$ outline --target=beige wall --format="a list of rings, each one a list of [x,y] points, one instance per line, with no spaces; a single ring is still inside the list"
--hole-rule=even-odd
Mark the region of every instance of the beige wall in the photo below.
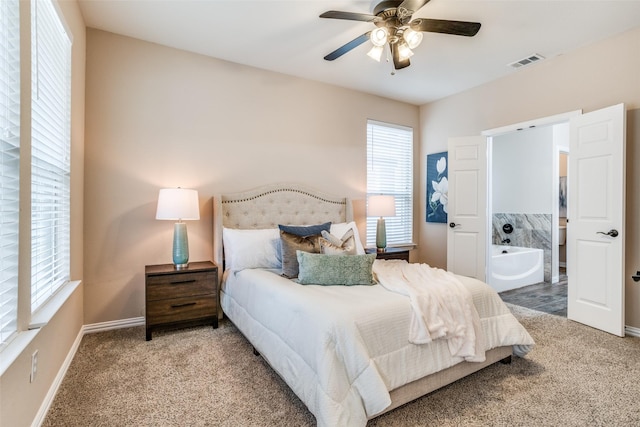
[[[518,71],[505,78],[421,107],[420,116],[421,134],[420,183],[424,183],[426,175],[425,164],[427,154],[447,150],[447,137],[453,136],[479,135],[481,131],[580,109],[587,112],[624,102],[628,111],[627,120],[627,225],[626,322],[628,326],[640,327],[640,284],[634,284],[630,278],[631,274],[640,269],[640,237],[638,221],[640,217],[640,169],[635,166],[640,163],[639,137],[640,113],[640,30],[635,30],[565,55],[559,56]],[[421,223],[417,259],[435,266],[446,267],[446,226],[442,224]],[[420,191],[420,218],[424,218],[425,208],[424,191]]]
[[[158,189],[165,187],[197,188],[201,201],[201,220],[188,223],[191,260],[209,260],[212,256],[211,197],[215,194],[244,190],[272,182],[300,182],[333,194],[345,194],[355,199],[361,220],[366,188],[366,122],[368,118],[410,126],[415,129],[416,151],[419,139],[419,107],[333,86],[300,79],[206,57],[97,30],[87,29],[87,54],[85,188],[85,324],[144,316],[144,265],[171,262],[172,222],[154,220]]]
[[[81,284],[72,294],[46,326],[39,329],[36,336],[0,377],[0,426],[27,426],[32,424],[42,405],[79,334],[83,324],[83,288]],[[85,67],[85,28],[83,18],[75,1],[60,1],[60,9],[73,38],[72,57],[71,156],[71,274],[73,280],[81,280],[83,271],[83,202],[84,122]],[[38,372],[34,382],[30,384],[31,354],[38,350]],[[23,81],[23,92],[30,81]],[[23,0],[23,6],[30,3]]]

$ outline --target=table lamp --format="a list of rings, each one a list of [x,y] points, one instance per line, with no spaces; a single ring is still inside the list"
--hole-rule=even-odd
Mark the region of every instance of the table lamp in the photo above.
[[[198,196],[197,190],[177,188],[171,188],[169,189],[161,189],[159,193],[156,216],[156,220],[177,220],[174,226],[173,247],[173,262],[176,269],[183,269],[188,267],[189,252],[188,251],[188,238],[186,224],[182,220],[200,220]]]
[[[379,217],[377,222],[376,241],[377,252],[384,252],[386,249],[386,227],[384,217],[391,217],[396,215],[395,208],[395,197],[391,195],[373,195],[368,197],[367,212],[368,216],[375,216]]]

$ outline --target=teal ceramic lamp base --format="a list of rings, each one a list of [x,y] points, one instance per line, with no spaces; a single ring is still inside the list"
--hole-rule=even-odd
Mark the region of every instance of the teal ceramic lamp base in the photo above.
[[[174,225],[173,254],[173,262],[176,269],[183,269],[188,267],[189,252],[188,251],[188,239],[186,223],[182,222],[179,222]]]
[[[380,217],[377,221],[376,242],[377,252],[385,252],[387,244],[386,241],[386,227],[384,218]]]

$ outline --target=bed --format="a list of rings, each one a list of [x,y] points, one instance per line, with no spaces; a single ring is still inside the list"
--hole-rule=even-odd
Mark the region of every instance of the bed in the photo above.
[[[314,415],[319,426],[363,426],[371,419],[499,361],[510,361],[512,354],[524,356],[535,343],[494,291],[487,285],[474,279],[456,276],[454,280],[458,287],[464,287],[464,298],[472,305],[476,333],[472,344],[476,354],[455,353],[452,348],[453,339],[434,339],[424,343],[415,343],[415,295],[393,290],[385,276],[396,270],[415,267],[403,261],[372,260],[365,255],[355,226],[350,200],[296,184],[275,184],[244,192],[214,197],[214,260],[225,268],[221,279],[220,302],[224,313],[259,353],[297,395]],[[356,255],[338,257],[352,268],[355,262],[372,263],[373,284],[344,286],[328,281],[332,286],[315,285],[313,280],[325,280],[309,274],[311,262],[339,259],[297,252],[300,272],[299,279],[283,278],[283,243],[280,239],[279,225],[304,226],[329,223],[329,236],[351,236],[355,231]],[[430,269],[433,274],[451,275],[441,270]],[[310,284],[301,284],[306,276]],[[351,270],[344,270],[347,278]]]

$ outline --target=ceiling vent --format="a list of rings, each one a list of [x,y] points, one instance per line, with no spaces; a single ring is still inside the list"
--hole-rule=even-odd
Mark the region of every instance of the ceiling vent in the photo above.
[[[525,66],[532,64],[544,59],[543,55],[537,54],[533,54],[531,55],[526,57],[522,59],[509,64],[508,65],[508,66],[516,69]]]

